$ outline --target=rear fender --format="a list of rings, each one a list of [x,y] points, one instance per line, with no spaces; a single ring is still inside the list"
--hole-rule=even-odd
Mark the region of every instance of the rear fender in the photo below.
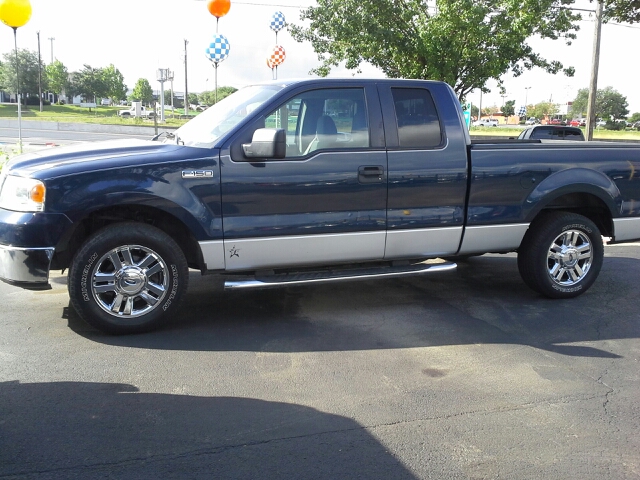
[[[583,168],[571,168],[554,173],[540,182],[527,198],[523,206],[523,216],[526,221],[531,222],[537,215],[541,211],[556,199],[564,195],[575,193],[591,194],[600,199],[607,207],[612,217],[616,218],[620,215],[623,201],[619,189],[611,179],[601,172],[595,170]]]

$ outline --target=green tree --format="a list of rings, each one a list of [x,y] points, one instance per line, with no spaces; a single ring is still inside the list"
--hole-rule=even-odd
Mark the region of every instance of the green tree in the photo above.
[[[70,89],[74,95],[80,95],[87,101],[93,100],[95,103],[99,97],[107,97],[107,88],[104,79],[102,69],[98,68],[94,68],[84,63],[83,69],[81,71],[73,73],[71,82]]]
[[[630,123],[634,123],[638,121],[640,121],[640,112],[634,112],[628,120]]]
[[[124,83],[124,76],[112,63],[101,71],[103,84],[104,82],[106,96],[115,104],[122,100],[126,100],[127,92],[127,87]]]
[[[558,108],[556,104],[549,102],[542,102],[529,107],[528,106],[527,116],[536,118],[541,119],[546,116],[552,116],[558,112]]]
[[[205,91],[198,96],[198,100],[200,104],[211,105],[216,103],[216,91]],[[217,101],[221,100],[233,93],[237,91],[237,89],[233,87],[227,86],[223,86],[218,88],[217,95]]]
[[[573,40],[578,27],[576,23],[581,16],[566,8],[557,8],[571,0],[436,0],[435,8],[426,0],[317,0],[317,6],[303,10],[300,18],[309,26],[289,25],[294,40],[310,42],[322,64],[312,72],[326,76],[332,68],[344,62],[347,69],[358,69],[362,62],[367,62],[381,69],[388,77],[444,80],[451,85],[461,100],[474,89],[481,88],[487,91],[485,84],[490,79],[495,79],[501,85],[501,77],[510,70],[515,77],[534,67],[539,67],[553,74],[563,71],[568,75],[573,75],[573,68],[564,68],[561,62],[546,60],[526,42],[532,37]]]
[[[513,116],[515,113],[515,100],[508,100],[510,101],[506,101],[505,105],[502,108],[502,113],[506,116]]]
[[[621,119],[626,117],[629,112],[627,108],[628,104],[626,97],[618,92],[610,86],[603,89],[598,89],[596,93],[595,110],[595,117],[600,118],[607,119],[611,118],[616,119]],[[585,88],[579,90],[572,104],[572,109],[574,116],[585,115],[587,111],[589,90]]]
[[[69,75],[67,67],[63,63],[58,60],[56,60],[45,67],[45,75],[47,79],[48,89],[55,94],[59,95],[67,90],[69,86]]]
[[[37,53],[26,49],[18,49],[18,57],[20,85],[20,92],[24,98],[29,95],[39,96],[39,84],[38,79],[39,67],[42,68],[42,64],[38,62],[38,57]],[[4,60],[0,67],[0,84],[9,91],[15,93],[17,90],[16,59],[15,50],[3,55]],[[43,89],[47,86],[46,79],[46,75],[43,78]]]
[[[134,87],[130,100],[135,101],[141,101],[148,104],[153,101],[153,90],[148,80],[144,78],[139,78]]]
[[[616,22],[631,23],[636,23],[640,22],[640,0],[604,0],[604,17],[606,22],[611,20]]]

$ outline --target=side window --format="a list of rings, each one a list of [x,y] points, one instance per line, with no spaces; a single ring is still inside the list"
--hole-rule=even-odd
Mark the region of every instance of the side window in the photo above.
[[[424,89],[398,88],[391,88],[394,101],[400,147],[417,148],[433,148],[442,145],[442,134],[438,117],[433,100],[429,91]]]
[[[305,92],[289,100],[270,113],[265,119],[265,128],[284,128],[287,133],[287,149],[286,158],[303,157],[317,150],[330,149],[352,149],[369,147],[369,133],[364,91],[360,88],[346,88],[344,89],[322,89]]]

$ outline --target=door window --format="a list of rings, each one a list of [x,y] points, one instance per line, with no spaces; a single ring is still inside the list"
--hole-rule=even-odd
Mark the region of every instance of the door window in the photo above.
[[[400,88],[392,88],[392,92],[395,109],[400,147],[415,148],[433,148],[442,145],[442,138],[439,120],[433,100],[429,91],[424,89]]]
[[[322,89],[305,92],[289,100],[270,113],[265,120],[265,128],[285,128],[287,135],[287,149],[286,158],[303,157],[319,150],[334,149],[359,149],[369,147],[369,132],[364,90],[359,88],[347,88],[345,89]]]

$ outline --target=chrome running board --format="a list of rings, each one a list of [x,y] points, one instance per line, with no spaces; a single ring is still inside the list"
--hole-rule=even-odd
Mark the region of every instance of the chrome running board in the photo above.
[[[318,271],[277,274],[262,276],[245,280],[226,281],[224,285],[225,289],[281,287],[295,285],[351,280],[363,280],[390,277],[418,275],[426,273],[450,271],[457,268],[457,264],[450,262],[441,262],[437,263],[424,263],[394,267],[381,267]]]

